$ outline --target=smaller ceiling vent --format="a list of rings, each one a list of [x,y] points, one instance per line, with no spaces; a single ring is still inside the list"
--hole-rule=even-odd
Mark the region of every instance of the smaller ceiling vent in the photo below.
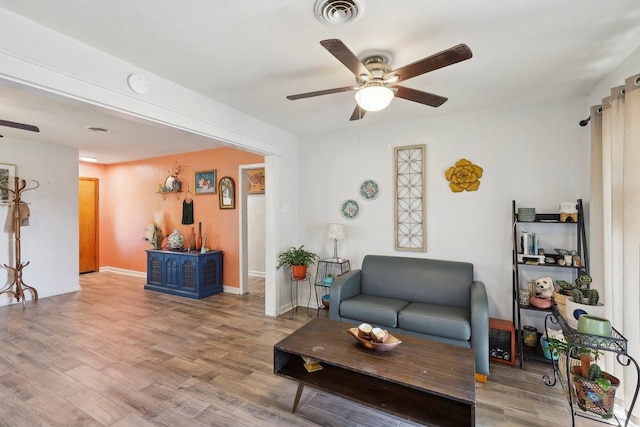
[[[315,13],[318,20],[323,23],[334,26],[345,26],[354,23],[360,19],[364,12],[364,4],[362,0],[317,0],[315,4]]]

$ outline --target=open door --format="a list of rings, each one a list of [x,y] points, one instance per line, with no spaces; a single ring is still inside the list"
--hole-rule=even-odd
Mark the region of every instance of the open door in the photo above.
[[[79,274],[98,271],[99,267],[98,256],[98,179],[94,178],[79,178]]]

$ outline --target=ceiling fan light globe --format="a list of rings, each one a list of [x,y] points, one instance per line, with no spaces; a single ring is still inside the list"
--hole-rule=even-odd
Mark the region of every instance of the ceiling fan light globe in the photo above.
[[[355,97],[357,104],[363,109],[367,111],[379,111],[387,107],[390,103],[394,96],[393,90],[383,86],[369,86],[361,89],[356,92]]]

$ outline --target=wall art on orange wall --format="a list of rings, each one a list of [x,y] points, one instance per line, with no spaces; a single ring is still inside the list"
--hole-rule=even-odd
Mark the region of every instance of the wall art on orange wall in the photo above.
[[[216,194],[216,170],[209,170],[207,171],[199,171],[195,172],[195,180],[194,184],[195,188],[195,194]]]

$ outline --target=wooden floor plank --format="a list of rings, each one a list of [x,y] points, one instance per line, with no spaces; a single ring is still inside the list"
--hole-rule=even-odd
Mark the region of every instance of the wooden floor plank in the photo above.
[[[144,278],[104,272],[80,275],[82,291],[40,299],[37,303],[28,302],[24,310],[20,303],[0,308],[0,426],[43,426],[96,425],[120,427],[137,426],[335,426],[406,427],[414,424],[305,386],[297,413],[290,411],[298,384],[273,374],[273,345],[312,319],[302,306],[291,321],[286,313],[275,318],[264,316],[264,280],[251,277],[250,293],[245,295],[219,294],[200,300],[195,300],[144,290]],[[529,362],[524,370],[506,365],[492,364],[488,383],[476,383],[476,425],[489,427],[518,426],[545,427],[570,425],[570,414],[560,386],[548,387],[541,381],[549,365]],[[596,426],[596,422],[580,420],[578,426]]]

